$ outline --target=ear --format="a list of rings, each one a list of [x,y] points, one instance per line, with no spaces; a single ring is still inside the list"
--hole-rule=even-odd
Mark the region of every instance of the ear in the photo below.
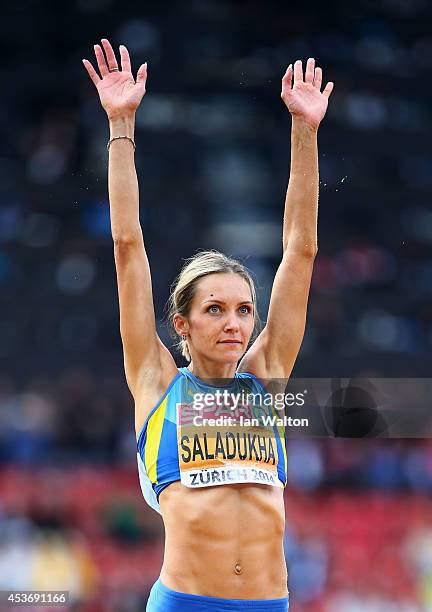
[[[177,313],[176,313],[173,318],[173,325],[176,332],[179,336],[184,335],[186,335],[189,331],[189,326],[186,317]]]

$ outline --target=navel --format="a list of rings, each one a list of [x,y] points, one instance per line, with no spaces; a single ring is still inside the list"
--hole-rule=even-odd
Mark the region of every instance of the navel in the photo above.
[[[242,568],[240,564],[238,563],[237,563],[234,568],[235,573],[238,575],[240,575],[242,571]]]

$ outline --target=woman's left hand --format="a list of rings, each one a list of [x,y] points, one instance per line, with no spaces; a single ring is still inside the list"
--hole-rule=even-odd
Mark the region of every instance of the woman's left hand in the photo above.
[[[307,60],[305,75],[303,79],[303,71],[301,59],[296,61],[293,69],[291,63],[282,80],[282,88],[281,97],[293,117],[302,119],[307,124],[316,130],[324,117],[327,109],[329,97],[333,89],[334,84],[329,81],[322,92],[320,91],[322,82],[322,70],[319,66],[315,68],[315,61],[312,57]],[[292,78],[294,74],[294,81],[292,85]]]

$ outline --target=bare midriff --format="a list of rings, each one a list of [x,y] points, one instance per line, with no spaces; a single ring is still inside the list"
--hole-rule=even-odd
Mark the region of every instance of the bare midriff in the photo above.
[[[190,489],[175,481],[161,493],[159,499],[166,532],[164,560],[160,578],[164,585],[176,591],[192,594],[233,599],[274,599],[287,597],[287,574],[283,546],[285,518],[283,495],[283,489],[266,485],[250,484],[236,484],[197,489]]]

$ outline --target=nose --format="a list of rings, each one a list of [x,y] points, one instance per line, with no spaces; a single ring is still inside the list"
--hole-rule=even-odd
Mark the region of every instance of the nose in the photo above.
[[[239,324],[238,319],[235,312],[228,314],[225,322],[224,329],[225,331],[236,332],[239,330]]]

